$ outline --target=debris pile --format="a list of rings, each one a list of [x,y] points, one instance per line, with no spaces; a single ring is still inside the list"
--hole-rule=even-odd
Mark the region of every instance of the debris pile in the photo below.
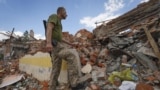
[[[88,82],[89,86],[86,87],[92,90],[92,88],[99,88],[95,90],[108,90],[112,89],[129,90],[132,86],[132,89],[141,90],[135,88],[142,88],[143,85],[147,87],[160,89],[160,87],[158,87],[160,83],[160,74],[159,67],[160,69],[159,49],[160,45],[159,41],[160,37],[160,31],[159,29],[160,25],[155,24],[151,26],[150,22],[151,23],[157,23],[160,17],[156,17],[152,19],[154,20],[150,21],[150,18],[136,26],[132,26],[137,28],[135,29],[125,30],[116,34],[117,33],[111,32],[113,33],[106,37],[96,38],[95,37],[94,42],[95,43],[87,41],[88,45],[81,46],[77,48],[77,51],[79,51],[80,58],[82,66],[82,72],[85,73],[90,73],[92,76],[92,80]],[[124,89],[124,88],[128,88],[129,89]]]
[[[63,32],[63,38],[67,41],[71,42],[77,45],[76,49],[79,55],[80,61],[82,66],[81,71],[83,75],[89,74],[91,75],[91,79],[84,82],[80,84],[76,87],[71,90],[160,90],[160,50],[159,52],[160,44],[160,13],[159,15],[160,7],[159,9],[160,4],[160,0],[151,0],[147,3],[141,3],[138,7],[119,17],[107,23],[101,25],[94,29],[93,33],[88,31],[89,30],[83,29],[79,30],[75,35],[76,36],[71,35],[67,32]],[[45,40],[34,40],[36,39],[29,40],[28,37],[18,38],[12,35],[12,32],[10,38],[1,43],[0,44],[3,49],[5,49],[4,55],[0,54],[0,59],[4,58],[4,62],[1,62],[0,71],[0,81],[3,86],[2,81],[6,75],[13,75],[18,74],[20,75],[18,80],[16,83],[8,85],[1,88],[7,88],[27,90],[48,90],[48,81],[41,82],[32,77],[32,75],[28,75],[18,70],[18,60],[13,60],[19,58],[26,54],[30,54],[34,55],[36,52],[40,51],[45,52]],[[69,90],[67,89],[63,89],[62,87],[66,88],[67,84],[60,84],[59,90]],[[7,61],[9,58],[13,62]],[[25,40],[28,41],[21,42]]]
[[[0,63],[0,89],[3,90],[48,90],[48,81],[41,81],[41,82],[36,79],[30,75],[26,74],[25,72],[19,71],[18,64],[19,64],[19,60],[11,60],[7,61],[0,61],[1,65]]]
[[[113,19],[109,22],[99,26],[93,30],[94,35],[97,37],[105,37],[109,35],[113,32],[117,33],[128,29],[128,28],[132,28],[132,26],[138,25],[142,22],[149,18],[156,17],[154,16],[159,16],[160,8],[159,10],[160,1],[158,0],[149,0],[148,2],[139,4],[137,7],[131,10],[123,15],[120,16],[114,19]],[[104,20],[102,23],[105,22]]]
[[[92,80],[88,82],[90,84],[86,87],[92,89],[92,85],[97,90],[109,90],[112,88],[123,90],[128,87],[127,90],[131,87],[138,90],[141,88],[149,87],[153,89],[159,89],[160,80],[159,76],[160,72],[159,70],[160,66],[160,54],[159,50],[160,44],[159,45],[160,33],[160,25],[159,6],[160,2],[157,0],[151,0],[147,3],[141,4],[135,9],[113,20],[105,25],[104,24],[100,26],[95,29],[92,36],[96,36],[90,40],[84,35],[82,31],[76,34],[77,36],[76,38],[80,39],[79,42],[80,47],[77,48],[80,58],[82,66],[82,73],[88,73],[92,74]],[[141,14],[137,13],[137,12],[141,11]],[[83,37],[83,41],[79,38]],[[135,15],[134,17],[131,15]],[[149,7],[152,6],[152,8]]]

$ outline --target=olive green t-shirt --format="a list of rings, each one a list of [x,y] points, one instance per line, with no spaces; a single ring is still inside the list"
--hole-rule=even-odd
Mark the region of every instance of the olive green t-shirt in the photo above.
[[[48,19],[48,23],[54,23],[54,27],[52,31],[52,40],[55,39],[53,40],[61,41],[62,39],[62,26],[61,21],[56,14],[51,14],[53,15],[50,15]]]

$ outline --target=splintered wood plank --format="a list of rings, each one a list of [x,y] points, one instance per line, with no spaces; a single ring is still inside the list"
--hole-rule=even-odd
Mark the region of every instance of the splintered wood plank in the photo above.
[[[157,45],[150,32],[149,30],[148,32],[148,28],[145,26],[143,27],[146,35],[150,44],[152,47],[155,54],[159,60],[160,63],[160,53],[159,49]]]

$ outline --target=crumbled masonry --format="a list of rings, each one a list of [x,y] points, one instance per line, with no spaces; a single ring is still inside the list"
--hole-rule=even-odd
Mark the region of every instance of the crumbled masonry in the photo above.
[[[91,32],[85,29],[81,29],[74,35],[69,34],[69,32],[63,32],[63,39],[69,42],[76,44],[76,48],[68,45],[68,48],[75,49],[77,50],[79,57],[82,75],[86,75],[90,76],[90,79],[85,81],[76,87],[72,88],[66,83],[59,83],[57,89],[58,90],[160,90],[160,7],[160,0],[151,0],[146,3],[142,3],[132,10],[108,22],[102,21],[102,25],[98,26]],[[49,85],[48,81],[41,81],[32,75],[20,70],[19,67],[19,59],[23,57],[27,54],[34,56],[38,52],[45,52],[45,40],[38,40],[34,38],[33,31],[31,31],[31,34],[21,37],[16,36],[13,29],[11,33],[0,33],[9,37],[9,39],[6,39],[0,42],[0,90],[48,90]],[[85,80],[87,77],[82,79]]]

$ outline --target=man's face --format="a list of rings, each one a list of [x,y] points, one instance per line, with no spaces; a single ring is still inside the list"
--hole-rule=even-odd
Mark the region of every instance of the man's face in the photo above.
[[[61,11],[61,15],[62,19],[66,19],[67,15],[66,10],[65,9]]]

